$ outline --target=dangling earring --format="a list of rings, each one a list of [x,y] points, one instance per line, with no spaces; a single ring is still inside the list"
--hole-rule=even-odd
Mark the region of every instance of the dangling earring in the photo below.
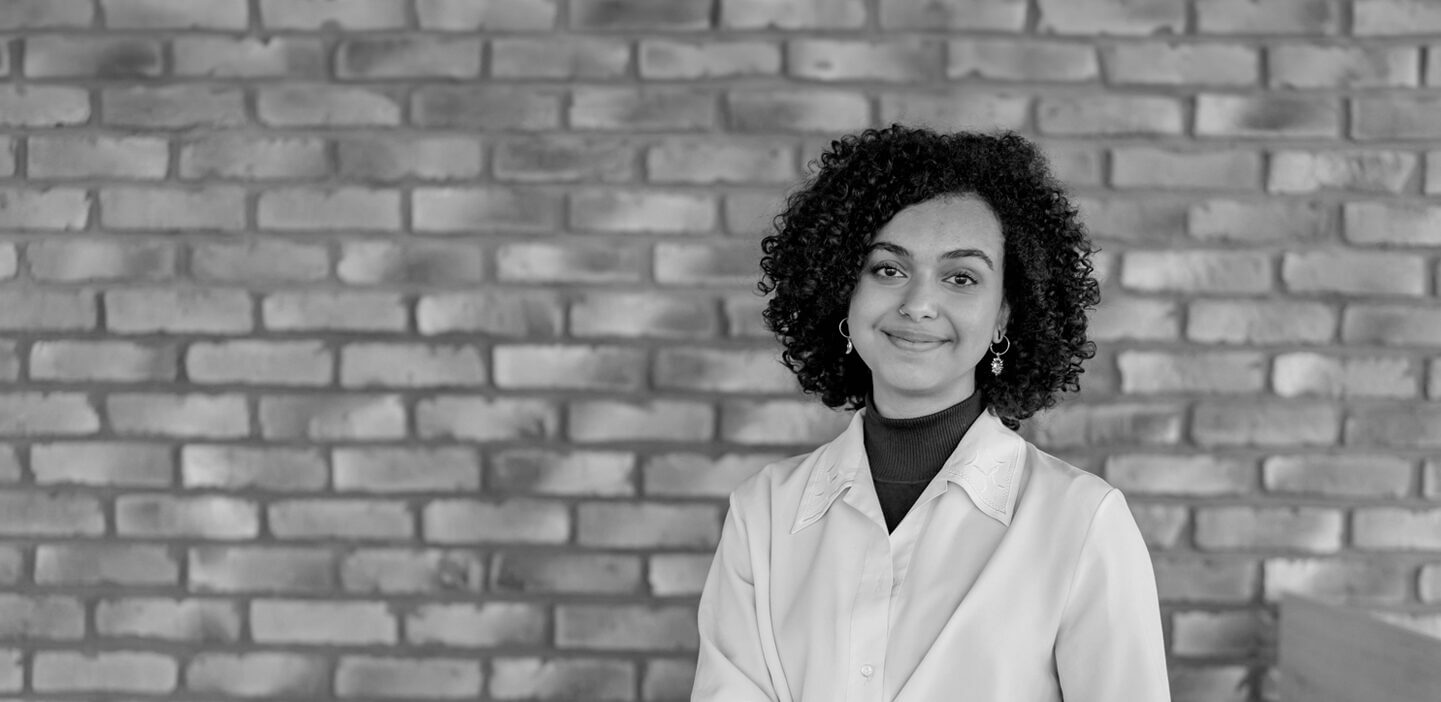
[[[843,318],[838,325],[838,329],[840,333],[846,340],[845,355],[850,355],[853,351],[853,344],[846,330],[847,323],[847,319]]]
[[[1008,337],[1002,333],[1001,339],[1006,343],[1005,348],[998,352],[994,347],[995,342],[992,342],[989,349],[993,356],[990,368],[993,376],[999,376],[1002,372],[1004,368],[1004,363],[1000,357],[1010,350],[1010,343]]]

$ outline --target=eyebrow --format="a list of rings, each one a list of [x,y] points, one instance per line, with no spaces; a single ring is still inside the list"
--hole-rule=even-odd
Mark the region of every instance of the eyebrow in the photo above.
[[[940,256],[944,260],[973,257],[978,258],[985,262],[988,267],[994,270],[994,263],[988,254],[978,249],[965,248],[947,251]],[[900,257],[911,258],[912,254],[904,247],[888,242],[874,242],[867,250],[867,254],[876,249],[884,250]]]

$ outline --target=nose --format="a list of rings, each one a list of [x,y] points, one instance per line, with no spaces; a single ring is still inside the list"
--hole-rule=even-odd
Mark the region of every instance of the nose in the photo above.
[[[936,292],[933,286],[922,280],[917,280],[908,286],[899,311],[902,315],[913,320],[936,318],[937,311]]]

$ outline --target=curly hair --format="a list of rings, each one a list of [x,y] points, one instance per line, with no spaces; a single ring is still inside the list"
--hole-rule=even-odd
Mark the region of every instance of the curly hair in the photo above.
[[[870,243],[883,226],[905,207],[940,197],[974,195],[986,202],[999,221],[1004,241],[1004,295],[1011,309],[1007,333],[1011,343],[1002,374],[977,373],[976,382],[987,403],[1009,427],[1058,402],[1057,393],[1078,390],[1082,361],[1095,356],[1095,346],[1087,337],[1087,312],[1100,301],[1090,256],[1096,249],[1041,153],[1033,144],[1016,134],[937,133],[929,129],[894,125],[836,139],[811,167],[816,173],[788,198],[784,209],[774,220],[775,232],[763,238],[759,291],[772,295],[762,315],[784,346],[783,361],[798,377],[801,387],[831,407],[862,408],[871,389],[871,372],[858,356],[845,354],[837,336]]]

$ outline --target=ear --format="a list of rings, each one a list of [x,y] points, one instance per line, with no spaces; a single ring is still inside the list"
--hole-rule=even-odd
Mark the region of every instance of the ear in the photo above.
[[[1010,309],[1008,302],[1003,298],[997,317],[997,324],[992,336],[992,341],[998,343],[1005,333],[1009,323]]]

